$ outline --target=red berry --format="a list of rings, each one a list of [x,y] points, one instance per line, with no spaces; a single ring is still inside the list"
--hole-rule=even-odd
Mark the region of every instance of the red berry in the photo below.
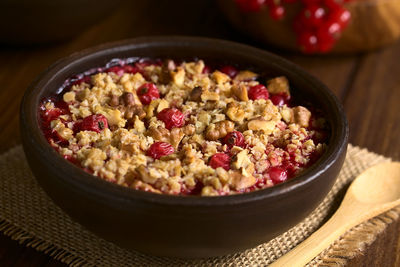
[[[343,0],[323,0],[323,4],[329,9],[331,10],[329,11],[334,11],[334,10],[342,8],[342,6],[344,2]]]
[[[151,83],[145,83],[137,89],[137,94],[142,104],[146,105],[150,104],[152,100],[160,98],[159,91],[155,84]]]
[[[321,3],[321,0],[301,0],[301,1],[305,6],[318,5]]]
[[[105,116],[100,114],[96,114],[85,117],[80,123],[76,123],[76,127],[80,130],[78,131],[94,131],[98,133],[105,129],[106,128],[108,128],[108,122]]]
[[[318,40],[315,34],[314,33],[305,31],[305,32],[300,33],[298,36],[298,44],[301,50],[305,53],[314,53],[318,51]]]
[[[79,163],[77,159],[71,155],[65,155],[62,157],[67,160],[74,164],[78,164]]]
[[[230,157],[228,154],[222,153],[215,153],[210,159],[209,164],[212,168],[217,169],[215,168],[221,167],[228,171],[230,168]]]
[[[265,0],[235,0],[235,1],[239,8],[242,12],[259,12],[264,4],[265,2]]]
[[[245,143],[244,137],[242,133],[238,131],[235,131],[228,133],[224,139],[223,140],[224,143],[227,144],[228,147],[231,148],[234,146],[243,147]]]
[[[135,74],[135,73],[139,72],[139,69],[136,67],[129,65],[124,65],[123,68],[124,72],[127,73]]]
[[[226,74],[232,78],[233,78],[237,75],[238,71],[235,67],[228,65],[221,67],[220,70],[220,71]]]
[[[49,123],[54,120],[56,120],[59,116],[63,114],[62,110],[58,108],[52,108],[54,109],[45,110],[42,118],[44,123]]]
[[[65,146],[69,145],[69,141],[64,139],[64,138],[60,136],[58,132],[54,130],[52,130],[48,136],[47,134],[47,138],[48,142],[51,142],[51,140],[56,144],[61,146]]]
[[[178,128],[184,126],[185,122],[185,115],[179,110],[175,108],[164,108],[159,114],[158,112],[157,119],[158,119],[164,122],[167,129]]]
[[[163,156],[165,156],[171,154],[175,152],[174,148],[169,143],[163,142],[156,142],[152,144],[147,152],[147,155],[150,156],[155,159],[159,159]]]
[[[284,18],[285,14],[285,8],[283,6],[279,5],[270,5],[269,8],[269,13],[270,17],[274,20],[280,20]]]
[[[288,104],[289,100],[290,100],[290,96],[285,94],[275,94],[270,96],[270,99],[274,105],[281,106],[285,105],[283,104]]]
[[[351,14],[350,11],[344,8],[338,8],[338,9],[331,11],[329,15],[329,20],[336,21],[340,25],[342,30],[346,28],[351,18]]]
[[[279,167],[271,167],[270,169],[269,167],[268,173],[270,177],[270,179],[275,183],[273,184],[278,184],[283,182],[287,180],[288,176],[286,170],[283,169]]]
[[[299,19],[300,19],[303,26],[309,29],[312,29],[319,26],[320,25],[325,15],[325,9],[317,5],[310,5],[301,10],[299,15]]]
[[[211,67],[207,65],[205,65],[202,71],[202,74],[207,74],[211,73]]]
[[[320,52],[325,53],[331,51],[336,41],[339,37],[341,32],[341,29],[340,24],[331,20],[322,24],[318,30],[317,29],[317,34],[319,50]]]
[[[118,76],[122,76],[123,75],[125,71],[124,70],[121,66],[115,66],[108,68],[106,71],[107,73],[112,72],[118,75]]]
[[[269,93],[267,89],[264,85],[259,84],[251,87],[250,88],[248,92],[248,96],[251,100],[264,99],[266,100],[269,99]]]
[[[282,0],[282,2],[290,4],[298,2],[298,0]]]

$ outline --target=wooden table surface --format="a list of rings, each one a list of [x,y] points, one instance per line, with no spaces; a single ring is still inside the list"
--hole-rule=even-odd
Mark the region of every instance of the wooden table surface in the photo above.
[[[400,160],[400,42],[381,50],[366,54],[343,56],[305,56],[287,53],[255,42],[234,30],[222,17],[213,0],[191,1],[176,0],[172,1],[162,0],[150,0],[125,3],[109,17],[70,41],[63,43],[43,46],[25,47],[0,46],[0,101],[0,153],[20,143],[18,119],[19,104],[25,90],[32,80],[49,65],[58,59],[85,48],[106,42],[146,35],[194,35],[221,38],[246,43],[272,51],[300,65],[324,82],[337,95],[344,105],[350,125],[350,142],[355,145],[365,147],[374,152]],[[400,266],[400,240],[399,235],[400,225],[398,221],[391,224],[364,253],[357,256],[349,262],[349,266]],[[0,266],[59,266],[63,264],[33,249],[24,247],[0,233]]]

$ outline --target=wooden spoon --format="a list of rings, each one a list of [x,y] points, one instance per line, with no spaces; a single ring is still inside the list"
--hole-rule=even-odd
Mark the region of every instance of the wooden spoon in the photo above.
[[[385,163],[377,165],[368,169],[361,174],[353,181],[346,194],[340,206],[334,215],[318,230],[307,239],[295,248],[273,263],[271,266],[287,267],[302,266],[306,264],[336,240],[349,229],[400,204],[400,162],[394,162],[392,163]]]

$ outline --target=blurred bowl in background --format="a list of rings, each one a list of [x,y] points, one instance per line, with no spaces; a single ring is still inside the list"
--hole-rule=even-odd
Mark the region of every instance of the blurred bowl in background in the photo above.
[[[37,0],[33,1],[25,0],[2,0],[0,3],[0,43],[11,44],[36,44],[67,40],[80,33],[109,15],[121,1],[118,0],[109,1],[107,0],[60,0],[56,1],[46,0]]]
[[[352,17],[349,25],[343,32],[341,37],[336,44],[331,53],[353,53],[369,51],[391,44],[400,38],[400,0],[356,0],[351,2],[346,3],[345,6],[351,13]],[[241,12],[237,6],[234,0],[218,0],[220,8],[230,22],[239,30],[265,43],[288,50],[297,51],[301,50],[296,44],[296,36],[292,28],[294,18],[298,14],[302,7],[299,3],[291,4],[284,4],[286,11],[285,18],[281,21],[273,20],[269,15],[268,7],[263,7],[259,12],[245,13]]]

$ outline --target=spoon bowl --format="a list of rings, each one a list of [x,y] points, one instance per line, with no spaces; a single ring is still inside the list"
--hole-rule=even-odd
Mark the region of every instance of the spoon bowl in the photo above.
[[[299,266],[303,266],[325,249],[349,229],[392,208],[400,205],[400,162],[389,162],[380,164],[372,167],[363,172],[353,181],[336,213],[319,229],[307,239],[298,246],[273,263],[271,266],[288,267]]]
[[[347,198],[354,198],[361,203],[370,204],[379,204],[396,201],[400,198],[400,163],[387,163],[383,164],[380,164],[372,168],[368,169],[359,176],[357,178],[350,186],[346,195]]]

